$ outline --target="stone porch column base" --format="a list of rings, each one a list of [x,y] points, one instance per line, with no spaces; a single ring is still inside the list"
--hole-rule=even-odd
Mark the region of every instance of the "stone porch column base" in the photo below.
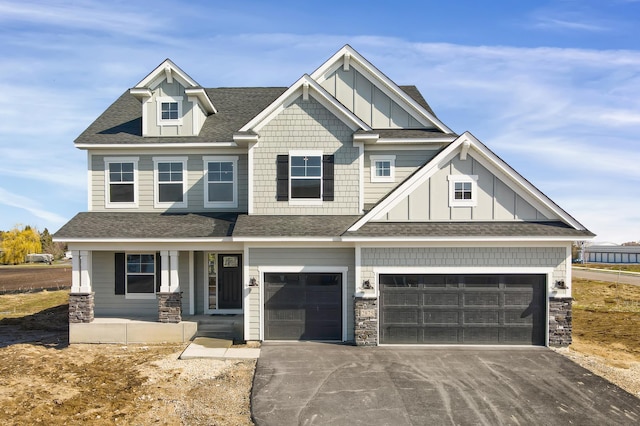
[[[95,307],[94,298],[94,292],[90,293],[73,293],[69,295],[69,323],[91,323],[94,319],[94,311]]]
[[[564,347],[569,346],[572,342],[572,298],[557,298],[551,297],[549,300],[549,346],[557,346]]]
[[[358,346],[378,346],[378,329],[377,306],[377,298],[373,297],[360,297],[356,296],[354,300],[355,308],[355,344]]]
[[[157,293],[158,307],[158,321],[164,323],[178,323],[182,321],[181,312],[181,292],[170,292],[168,293]]]

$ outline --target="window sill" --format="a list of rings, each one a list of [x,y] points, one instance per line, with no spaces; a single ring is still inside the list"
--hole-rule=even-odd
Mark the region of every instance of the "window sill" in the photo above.
[[[156,299],[156,294],[154,293],[140,293],[138,294],[134,293],[132,294],[126,294],[125,297],[126,299],[139,300],[151,300]]]
[[[319,199],[290,199],[289,201],[289,205],[292,206],[322,206],[323,204],[323,200]]]

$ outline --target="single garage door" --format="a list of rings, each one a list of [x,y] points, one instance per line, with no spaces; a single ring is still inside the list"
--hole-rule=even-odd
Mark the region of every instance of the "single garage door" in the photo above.
[[[379,278],[380,288],[380,343],[385,344],[467,344],[544,345],[546,328],[545,275],[497,275],[485,274],[463,275],[397,274],[381,274]]]
[[[264,273],[265,293],[265,306],[264,310],[265,320],[265,340],[342,340],[342,273]]]

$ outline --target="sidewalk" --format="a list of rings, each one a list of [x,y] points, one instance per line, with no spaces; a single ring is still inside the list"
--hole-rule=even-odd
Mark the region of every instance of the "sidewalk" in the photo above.
[[[260,355],[260,348],[231,348],[232,341],[230,340],[202,337],[198,337],[192,341],[179,358],[184,360],[189,359],[207,358],[220,359],[257,359]]]

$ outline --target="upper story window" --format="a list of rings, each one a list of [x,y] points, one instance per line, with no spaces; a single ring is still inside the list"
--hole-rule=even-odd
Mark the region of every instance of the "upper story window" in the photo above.
[[[305,205],[321,205],[323,201],[334,201],[334,155],[323,155],[322,151],[290,151],[288,155],[277,155],[277,201],[288,201],[292,204]]]
[[[187,207],[187,161],[186,157],[174,158],[175,157],[167,158],[158,157],[153,159],[154,163],[155,192],[154,201],[154,207]]]
[[[105,160],[105,207],[110,208],[134,208],[138,206],[137,188],[138,182],[138,157],[107,157]]]
[[[182,124],[182,101],[183,97],[178,96],[176,97],[159,97],[156,99],[158,111],[157,110],[158,122],[159,125],[171,125]]]
[[[371,163],[371,182],[395,182],[395,155],[373,155],[370,157]]]
[[[449,187],[449,207],[473,207],[477,205],[477,183],[478,175],[448,175]]]
[[[205,207],[234,208],[238,207],[237,188],[237,168],[238,156],[212,157],[204,157],[205,183],[205,198],[204,203]]]
[[[322,191],[322,154],[317,155],[290,155],[290,189],[291,199],[321,199]]]

